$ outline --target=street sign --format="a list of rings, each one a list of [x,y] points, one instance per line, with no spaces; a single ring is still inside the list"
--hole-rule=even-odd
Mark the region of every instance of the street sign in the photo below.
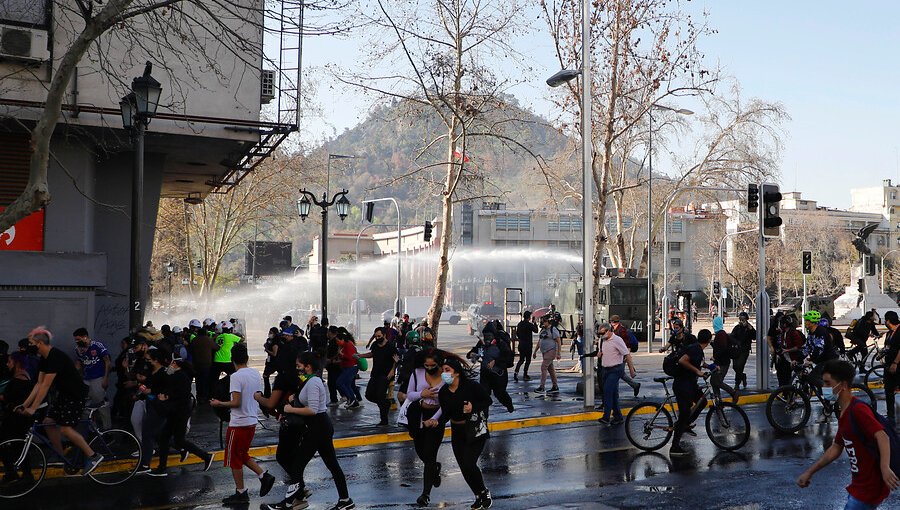
[[[812,273],[812,251],[802,251],[802,274],[807,275]]]

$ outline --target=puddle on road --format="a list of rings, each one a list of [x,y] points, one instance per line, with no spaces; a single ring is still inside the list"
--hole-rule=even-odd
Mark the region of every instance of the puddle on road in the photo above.
[[[670,486],[639,486],[641,485],[633,487],[637,490],[645,492],[656,493],[669,493],[674,491],[676,487]]]

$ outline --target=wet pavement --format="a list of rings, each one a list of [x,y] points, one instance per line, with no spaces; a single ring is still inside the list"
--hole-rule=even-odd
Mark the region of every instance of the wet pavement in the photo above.
[[[763,405],[746,406],[753,428],[750,442],[736,454],[716,450],[699,425],[697,438],[685,437],[688,457],[669,458],[667,446],[655,453],[640,452],[628,443],[622,427],[606,428],[592,422],[546,427],[535,427],[493,433],[480,463],[487,483],[495,498],[494,508],[509,509],[550,508],[609,509],[842,509],[846,496],[844,489],[849,480],[849,467],[845,456],[817,475],[810,489],[800,490],[793,482],[802,470],[823,452],[836,430],[836,422],[809,426],[794,436],[775,434],[765,419]],[[13,502],[0,499],[0,508],[59,509],[183,508],[221,508],[219,501],[234,489],[229,474],[219,463],[205,474],[196,466],[172,468],[168,478],[137,477],[117,487],[101,487],[79,478],[46,481],[35,494]],[[408,442],[338,450],[339,458],[358,508],[411,508],[420,491],[422,466]],[[446,440],[438,456],[444,467],[443,485],[432,492],[432,508],[468,508],[472,500]],[[335,489],[320,460],[314,459],[307,470],[307,485],[313,492],[310,508],[329,508],[336,499]],[[251,480],[251,508],[279,499],[285,489],[280,481],[266,499],[257,497],[258,483]],[[282,478],[283,472],[272,459],[263,459],[262,466]],[[900,498],[893,496],[881,508],[900,508]]]

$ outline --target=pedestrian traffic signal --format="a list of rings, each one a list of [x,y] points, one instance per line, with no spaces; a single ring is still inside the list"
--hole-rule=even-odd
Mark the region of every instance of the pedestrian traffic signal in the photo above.
[[[762,184],[760,191],[762,202],[762,210],[760,227],[763,232],[764,237],[769,238],[780,237],[780,228],[783,222],[780,216],[780,204],[782,197],[777,184]]]
[[[373,223],[374,211],[374,202],[365,202],[365,220],[369,223]]]
[[[811,251],[802,251],[802,274],[807,275],[812,274],[812,255]]]
[[[425,221],[424,228],[424,241],[429,242],[431,241],[432,237],[433,226],[431,222],[429,221]]]
[[[858,292],[862,295],[865,291],[864,280],[863,278],[859,278],[857,284],[858,282]]]
[[[720,295],[720,282],[714,280],[713,285],[713,294],[716,296]]]
[[[757,212],[759,204],[759,189],[757,184],[751,183],[748,186],[748,193],[747,208],[748,212]]]

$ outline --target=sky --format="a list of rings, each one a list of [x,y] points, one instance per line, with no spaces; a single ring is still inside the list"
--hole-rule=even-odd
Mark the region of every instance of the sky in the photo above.
[[[781,0],[697,0],[684,4],[687,11],[698,13],[706,9],[710,26],[719,32],[706,38],[700,45],[710,63],[716,63],[739,82],[745,98],[755,97],[782,104],[791,118],[782,126],[784,133],[780,183],[783,190],[800,190],[805,198],[818,201],[821,206],[845,208],[850,206],[849,188],[879,186],[884,178],[900,182],[900,140],[897,136],[897,121],[900,117],[900,101],[895,94],[900,82],[900,32],[895,25],[900,16],[900,3],[869,0],[857,2]],[[325,65],[357,67],[366,55],[368,40],[355,32],[346,37],[322,36],[308,38],[304,44],[304,73],[312,73],[319,80],[315,100],[322,114],[305,118],[305,135],[320,140],[332,137],[364,120],[372,99],[332,83],[322,69]],[[539,114],[553,117],[544,79],[558,70],[546,28],[540,20],[515,43],[529,58],[536,72],[511,90],[521,103]]]

